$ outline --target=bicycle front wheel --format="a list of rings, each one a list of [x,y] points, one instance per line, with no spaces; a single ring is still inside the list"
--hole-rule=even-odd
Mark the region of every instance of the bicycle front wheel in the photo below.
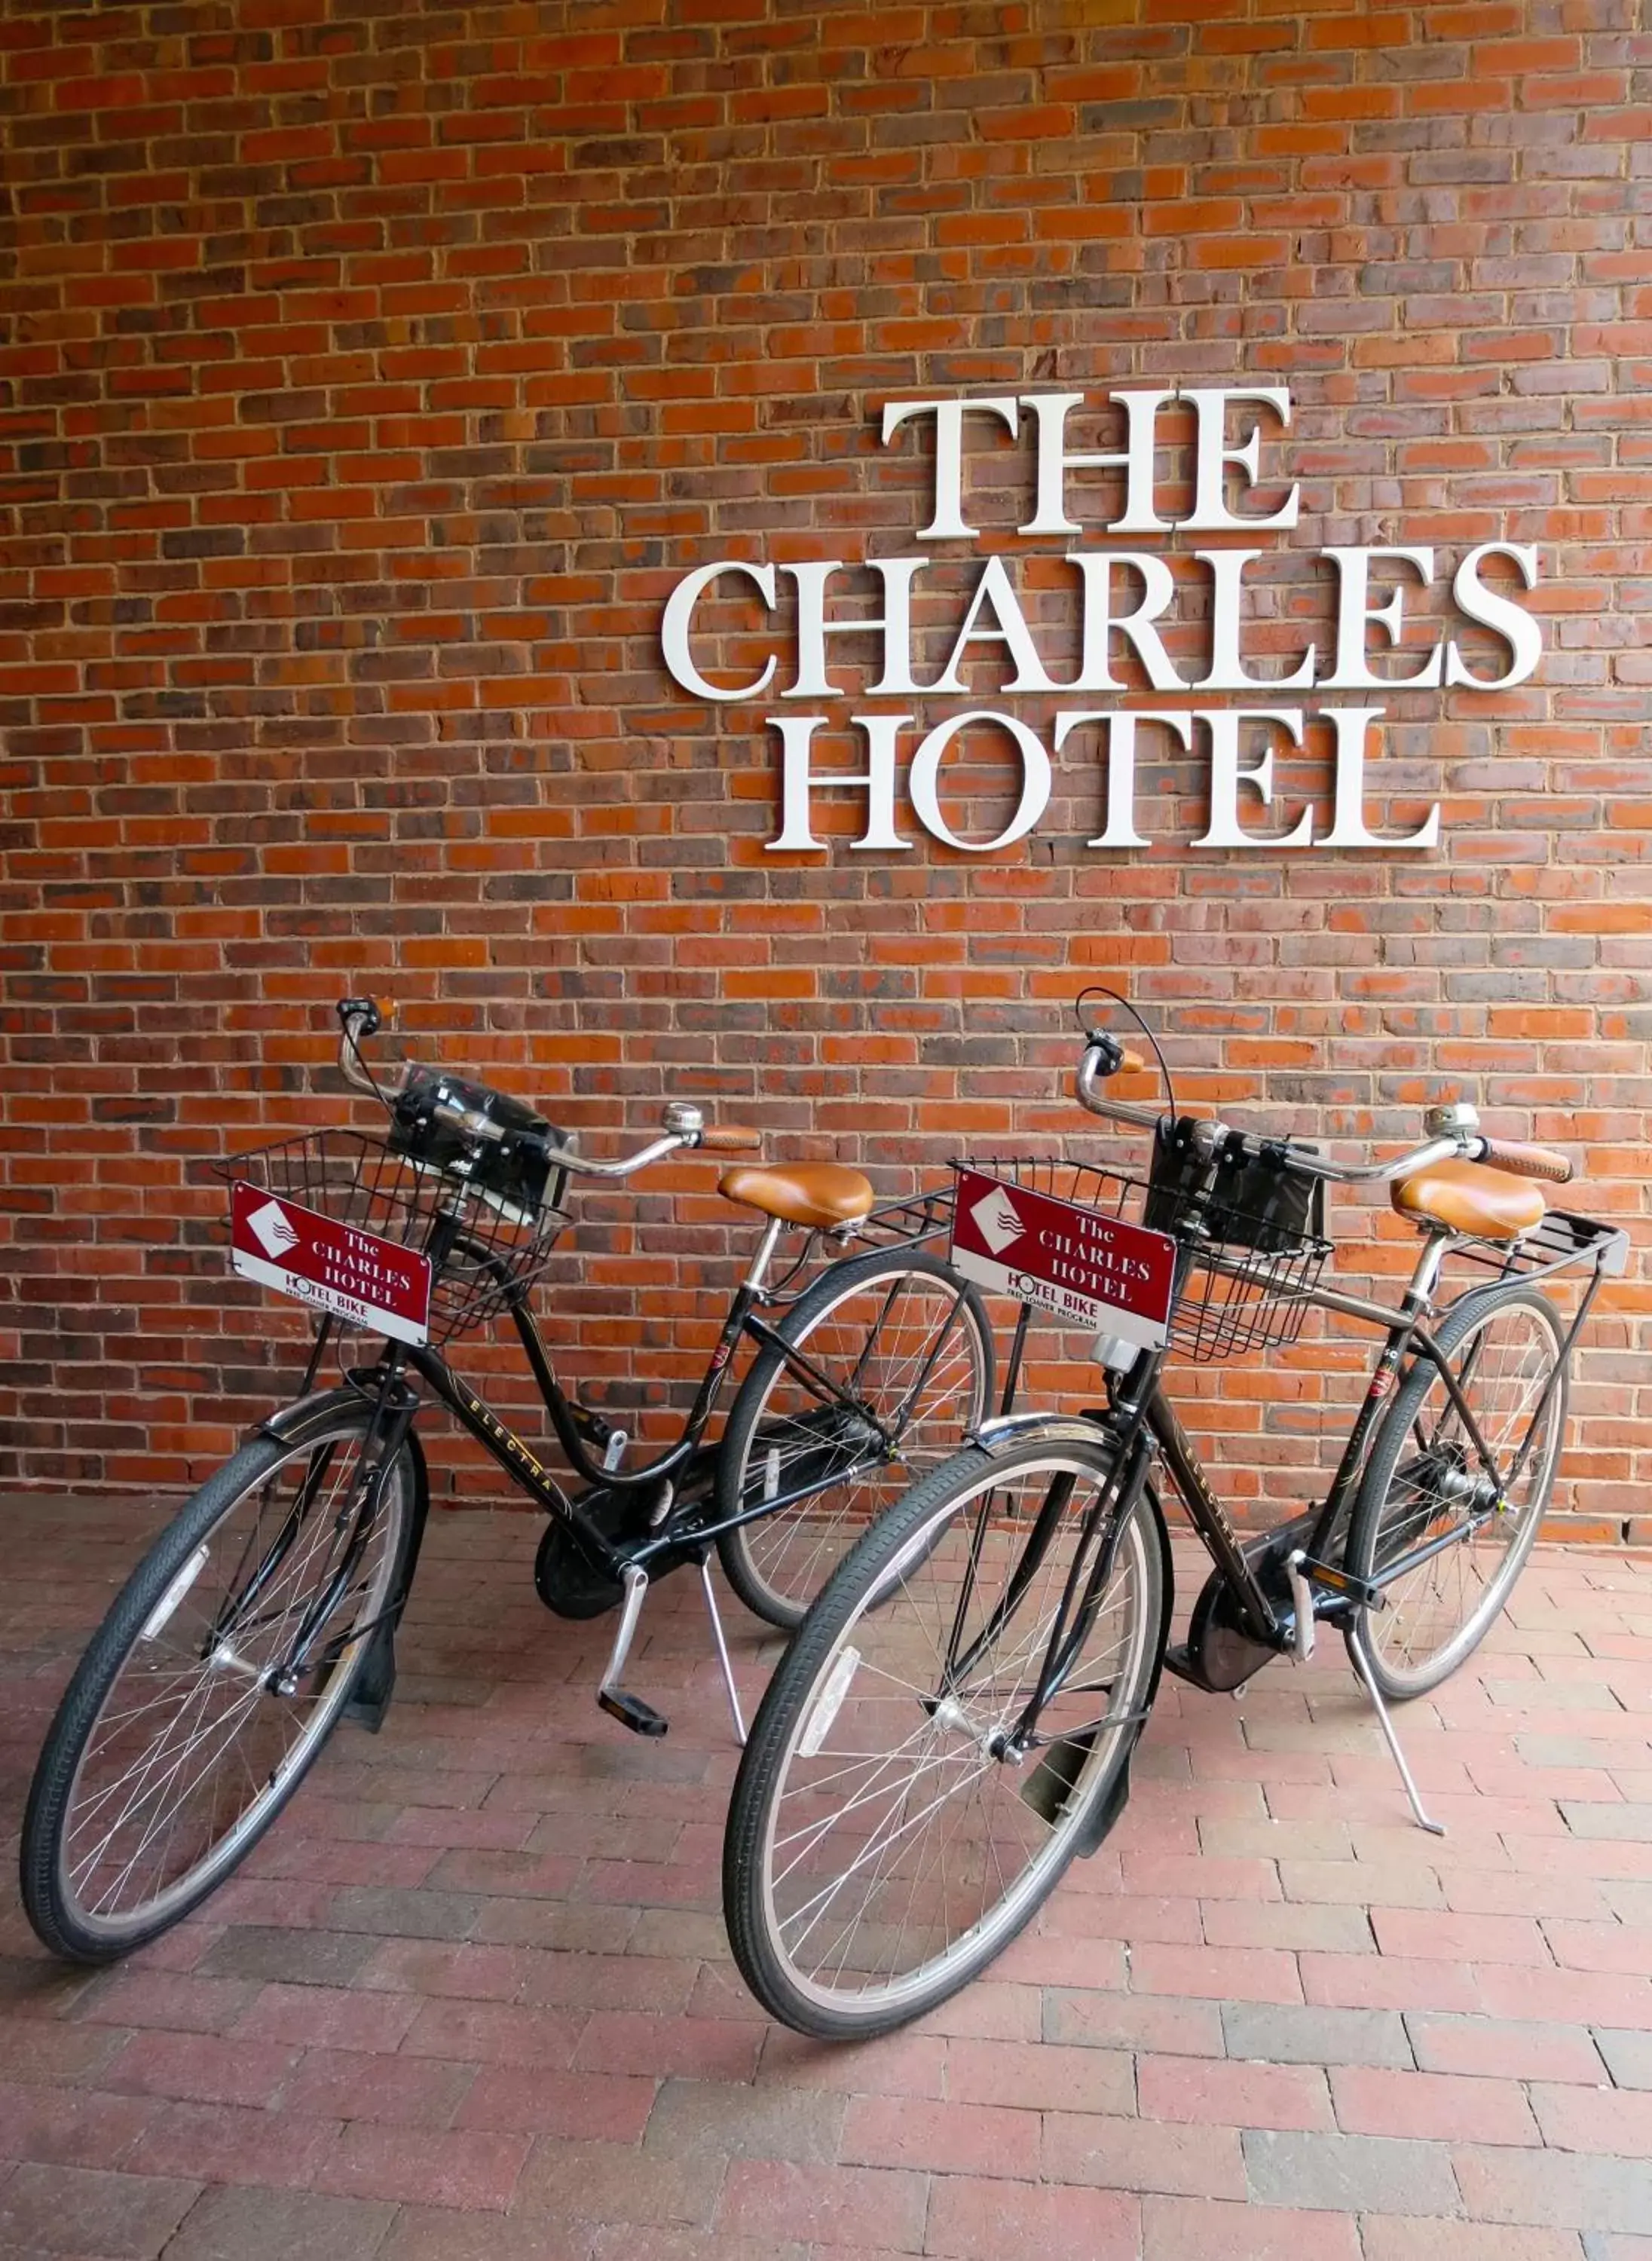
[[[971,1446],[936,1470],[859,1541],[808,1614],[767,1690],[740,1765],[725,1838],[723,1899],[734,1956],[764,2008],[796,2029],[822,2039],[865,2038],[891,2029],[949,1998],[981,1970],[1033,1916],[1077,1851],[1091,1849],[1117,1809],[1130,1755],[1153,1688],[1165,1630],[1167,1584],[1156,1515],[1143,1489],[1124,1512],[1089,1513],[1112,1483],[1115,1462],[1108,1443],[1074,1439],[1026,1439],[997,1457]],[[1059,1626],[1059,1674],[1024,1751],[1009,1746],[1037,1690]]]
[[[750,1610],[772,1626],[792,1630],[860,1533],[916,1480],[952,1454],[990,1410],[995,1371],[990,1324],[979,1293],[928,1252],[907,1246],[846,1260],[826,1270],[779,1329],[797,1363],[772,1344],[756,1358],[730,1410],[718,1461],[716,1511],[719,1521],[773,1501],[772,1511],[722,1534],[718,1550],[730,1585]]]
[[[1382,1693],[1390,1702],[1416,1697],[1440,1684],[1472,1653],[1503,1608],[1537,1537],[1552,1490],[1565,1426],[1569,1384],[1560,1319],[1548,1298],[1528,1286],[1472,1292],[1448,1311],[1435,1338],[1475,1425],[1468,1427],[1438,1366],[1418,1356],[1377,1437],[1351,1518],[1347,1561],[1355,1576],[1381,1583],[1383,1607],[1360,1613],[1347,1635]]]
[[[363,1454],[374,1417],[355,1392],[341,1391],[288,1440],[262,1434],[211,1477],[156,1540],[118,1596],[71,1679],[47,1737],[30,1792],[21,1845],[21,1885],[27,1916],[46,1946],[73,1961],[109,1961],[170,1927],[228,1875],[289,1800],[340,1714],[377,1625],[401,1594],[415,1523],[417,1475],[412,1446],[402,1446],[367,1513]]]

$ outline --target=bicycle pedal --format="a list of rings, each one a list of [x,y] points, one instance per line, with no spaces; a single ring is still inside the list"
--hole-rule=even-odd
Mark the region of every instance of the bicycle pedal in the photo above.
[[[663,1737],[668,1731],[668,1719],[643,1698],[621,1690],[607,1689],[598,1691],[598,1706],[633,1732],[651,1738]]]

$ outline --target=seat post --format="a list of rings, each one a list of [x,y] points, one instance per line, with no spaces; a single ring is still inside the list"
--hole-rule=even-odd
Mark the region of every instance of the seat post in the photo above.
[[[1426,1308],[1431,1305],[1445,1254],[1464,1237],[1441,1226],[1436,1225],[1427,1229],[1405,1294],[1406,1303]]]
[[[1435,1299],[1435,1288],[1440,1282],[1440,1268],[1447,1259],[1447,1252],[1462,1238],[1461,1232],[1450,1232],[1442,1225],[1426,1225],[1423,1240],[1405,1288],[1405,1303],[1420,1304],[1423,1310]]]
[[[743,1288],[754,1296],[761,1296],[767,1270],[785,1221],[774,1217],[768,1222],[743,1284]]]

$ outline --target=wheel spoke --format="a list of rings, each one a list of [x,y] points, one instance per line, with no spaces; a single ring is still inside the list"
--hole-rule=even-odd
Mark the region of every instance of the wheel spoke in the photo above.
[[[289,1795],[338,1714],[361,1647],[360,1629],[380,1619],[399,1561],[412,1497],[407,1461],[395,1462],[365,1526],[357,1490],[366,1422],[352,1407],[330,1434],[300,1446],[250,1448],[253,1471],[206,1518],[186,1507],[115,1604],[75,1679],[95,1671],[101,1693],[73,1743],[58,1748],[69,1697],[43,1755],[65,1776],[66,1791],[54,1805],[47,1866],[25,1845],[25,1877],[50,1877],[44,1934],[72,1934],[77,1951],[107,1954],[167,1926],[233,1866]],[[301,1626],[315,1616],[300,1683],[290,1697],[277,1697],[270,1683]],[[146,1616],[186,1571],[189,1580],[151,1638],[143,1639]],[[347,1560],[351,1567],[336,1596],[331,1587]]]
[[[1383,1497],[1360,1511],[1367,1560],[1379,1576],[1390,1565],[1381,1610],[1367,1616],[1361,1637],[1390,1696],[1417,1693],[1446,1676],[1475,1646],[1499,1610],[1536,1534],[1553,1482],[1565,1417],[1563,1383],[1550,1387],[1562,1341],[1550,1305],[1528,1289],[1475,1307],[1447,1353],[1485,1448],[1483,1457],[1436,1368],[1419,1360],[1391,1417],[1406,1424],[1390,1463]],[[1405,1558],[1426,1547],[1431,1550],[1409,1566]]]
[[[730,1922],[742,1967],[768,2006],[808,2030],[881,2030],[951,1993],[1026,1920],[1070,1857],[1076,1824],[1129,1743],[1129,1730],[1099,1727],[1067,1809],[1035,1808],[1021,1793],[1043,1761],[1034,1748],[1023,1769],[1003,1740],[1020,1721],[1095,1560],[1088,1509],[1104,1495],[1110,1465],[1101,1446],[1072,1458],[1028,1444],[1008,1466],[971,1451],[934,1475],[864,1541],[831,1597],[831,1641],[782,1662],[764,1731],[773,1750],[748,1750],[736,1806],[767,1769],[748,1913]],[[1163,1590],[1139,1504],[1124,1527],[1107,1583],[1064,1676],[1040,1714],[1039,1733],[1058,1736],[1095,1721],[1098,1701],[1134,1717],[1150,1675]],[[749,1927],[767,1942],[760,1960],[742,1950]],[[830,1706],[823,1736],[809,1726],[822,1703]],[[956,1678],[946,1668],[948,1654],[968,1660]],[[1052,1496],[1058,1507],[1039,1524],[1039,1508]]]
[[[911,1257],[884,1260],[869,1269],[852,1260],[822,1305],[801,1307],[790,1340],[820,1382],[778,1360],[754,1368],[751,1382],[759,1392],[751,1412],[737,1404],[729,1426],[742,1439],[729,1476],[743,1505],[808,1486],[807,1496],[728,1535],[723,1556],[744,1599],[773,1624],[794,1626],[861,1532],[927,1469],[952,1453],[986,1410],[989,1348],[982,1339],[977,1305],[961,1296],[959,1282],[945,1270]]]

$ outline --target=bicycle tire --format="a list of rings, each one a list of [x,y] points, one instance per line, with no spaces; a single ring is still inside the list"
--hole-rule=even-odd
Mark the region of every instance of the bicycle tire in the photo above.
[[[1512,1509],[1473,1515],[1473,1446],[1433,1361],[1417,1358],[1377,1434],[1353,1511],[1347,1546],[1348,1568],[1361,1580],[1390,1573],[1406,1548],[1447,1538],[1454,1507],[1463,1532],[1384,1588],[1383,1610],[1359,1612],[1345,1635],[1355,1657],[1389,1702],[1406,1701],[1440,1685],[1476,1647],[1503,1608],[1537,1537],[1553,1485],[1564,1432],[1569,1380],[1561,1324],[1552,1302],[1533,1287],[1519,1283],[1468,1293],[1453,1305],[1434,1333],[1490,1451],[1510,1443],[1509,1465],[1520,1440],[1509,1431],[1535,1413],[1556,1365],[1561,1367],[1541,1418],[1546,1427],[1530,1460],[1531,1481]],[[1487,1340],[1499,1320],[1516,1311],[1530,1316],[1529,1339],[1539,1351],[1531,1373],[1486,1372]],[[1404,1631],[1413,1603],[1421,1603],[1426,1623],[1431,1598],[1440,1635],[1422,1654]],[[1483,1536],[1501,1546],[1500,1560],[1476,1557]],[[1506,1418],[1491,1393],[1507,1387]],[[1490,1571],[1471,1590],[1469,1572]],[[1455,1606],[1447,1597],[1454,1582]]]
[[[933,2008],[974,1978],[1032,1919],[1077,1853],[1093,1851],[1122,1806],[1131,1755],[1156,1687],[1168,1613],[1168,1574],[1159,1515],[1144,1484],[1121,1519],[1113,1564],[1067,1680],[1038,1719],[1055,1741],[1024,1765],[988,1747],[1029,1700],[1066,1576],[1086,1577],[1095,1552],[1072,1561],[1085,1525],[1077,1488],[1107,1486],[1116,1461],[1107,1439],[1075,1439],[1070,1422],[1024,1438],[999,1454],[968,1446],[925,1478],[860,1540],[811,1609],[765,1694],[739,1768],[724,1838],[723,1911],[736,1964],[765,2010],[819,2040],[870,2039]],[[1030,1524],[1013,1504],[1027,1479],[1044,1501]],[[834,1805],[842,1800],[843,1843],[829,1853]],[[913,1661],[939,1655],[942,1626],[953,1669]],[[819,1963],[808,1942],[830,1914]],[[858,1939],[856,1905],[865,1895],[868,1932]],[[911,1966],[897,1968],[910,1937]]]
[[[342,1561],[339,1510],[325,1554],[320,1551],[341,1485],[327,1480],[338,1448],[361,1445],[374,1416],[356,1391],[336,1390],[306,1408],[284,1437],[262,1432],[211,1475],[158,1535],[116,1597],[68,1683],[42,1747],[29,1794],[19,1852],[23,1904],[38,1937],[56,1955],[78,1963],[110,1962],[171,1927],[224,1880],[284,1810],[330,1733],[368,1657],[391,1598],[402,1593],[417,1530],[420,1490],[415,1446],[406,1439],[384,1476],[368,1541],[371,1568],[339,1593],[348,1619],[323,1615],[313,1691],[279,1697],[259,1678],[312,1595],[291,1582]],[[87,1905],[106,1866],[122,1859],[132,1832],[143,1831],[123,1873],[128,1877],[159,1831],[162,1872],[182,1827],[183,1855],[205,1827],[201,1852],[127,1907],[114,1904],[121,1876]],[[252,1586],[244,1570],[256,1540],[269,1568],[255,1614],[240,1622],[204,1607],[226,1578]],[[236,1513],[301,1461],[305,1472],[284,1509],[255,1508],[250,1532],[236,1540]],[[231,1755],[238,1758],[253,1796],[219,1827],[219,1801]],[[205,1744],[208,1756],[181,1793],[170,1821],[148,1803],[152,1783],[162,1800]],[[136,1783],[101,1843],[83,1851],[85,1823],[104,1828],[111,1799],[135,1774]],[[283,1711],[298,1719],[311,1706],[291,1742],[269,1762]],[[109,1712],[131,1666],[135,1676],[136,1712]],[[190,1740],[169,1747],[169,1704]],[[209,1719],[211,1691],[226,1690],[229,1709]],[[123,1734],[148,1711],[159,1724]],[[271,1654],[268,1664],[252,1661],[262,1642]],[[254,1698],[232,1692],[252,1680]],[[105,1788],[104,1770],[125,1767]]]
[[[869,1432],[795,1374],[779,1348],[769,1344],[756,1357],[730,1409],[717,1462],[715,1513],[722,1522],[796,1479],[824,1486],[840,1465],[844,1479],[794,1504],[721,1533],[717,1548],[729,1584],[749,1610],[771,1626],[793,1631],[858,1536],[926,1468],[953,1452],[991,1410],[995,1363],[991,1324],[980,1296],[938,1256],[909,1245],[845,1260],[824,1272],[777,1328],[786,1342],[887,1420],[899,1414],[902,1392],[916,1396],[901,1429],[901,1453],[866,1461]],[[925,1375],[930,1345],[944,1328],[939,1352]]]

